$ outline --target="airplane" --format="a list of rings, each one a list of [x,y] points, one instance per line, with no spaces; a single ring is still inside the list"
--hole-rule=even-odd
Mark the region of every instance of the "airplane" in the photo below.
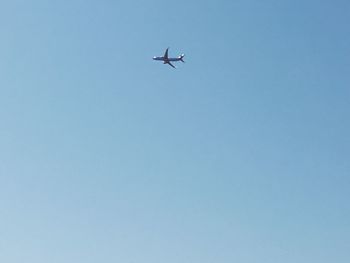
[[[174,62],[181,61],[184,63],[186,62],[183,60],[184,54],[181,55],[176,58],[169,58],[168,55],[168,49],[170,48],[167,48],[163,57],[153,57],[153,60],[162,61],[163,61],[163,64],[167,64],[174,68],[177,68],[170,62]]]

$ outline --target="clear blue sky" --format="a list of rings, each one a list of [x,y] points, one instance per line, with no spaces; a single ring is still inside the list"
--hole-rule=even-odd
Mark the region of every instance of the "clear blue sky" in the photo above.
[[[311,0],[161,1],[63,0],[59,1],[37,0],[2,0],[0,7],[0,263],[84,263],[107,262],[130,263],[267,263],[350,262],[350,4],[348,0],[325,1]],[[151,59],[154,55],[161,55],[169,45],[171,55],[186,54],[186,64],[179,64],[176,70]]]

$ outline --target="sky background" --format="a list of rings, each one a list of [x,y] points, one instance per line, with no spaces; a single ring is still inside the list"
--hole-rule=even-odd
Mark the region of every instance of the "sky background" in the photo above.
[[[79,263],[108,262],[137,263],[232,263],[329,262],[346,263],[350,260],[350,2],[346,0],[327,1],[311,0],[233,0],[201,1],[69,0],[53,1],[1,0],[0,8],[0,263]],[[169,54],[175,56],[185,52],[185,64],[177,63],[177,70],[150,59],[163,54],[166,47],[170,47]]]

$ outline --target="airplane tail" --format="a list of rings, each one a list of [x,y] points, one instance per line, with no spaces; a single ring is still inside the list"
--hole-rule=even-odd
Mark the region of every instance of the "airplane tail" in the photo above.
[[[181,60],[184,64],[185,62],[183,59],[185,55],[183,54],[178,58],[180,58],[180,62]]]

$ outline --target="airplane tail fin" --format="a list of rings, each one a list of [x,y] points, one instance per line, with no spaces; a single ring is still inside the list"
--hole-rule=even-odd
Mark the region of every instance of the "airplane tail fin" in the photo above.
[[[181,60],[184,64],[185,62],[183,59],[185,55],[183,54],[178,58],[180,58],[180,62]]]

